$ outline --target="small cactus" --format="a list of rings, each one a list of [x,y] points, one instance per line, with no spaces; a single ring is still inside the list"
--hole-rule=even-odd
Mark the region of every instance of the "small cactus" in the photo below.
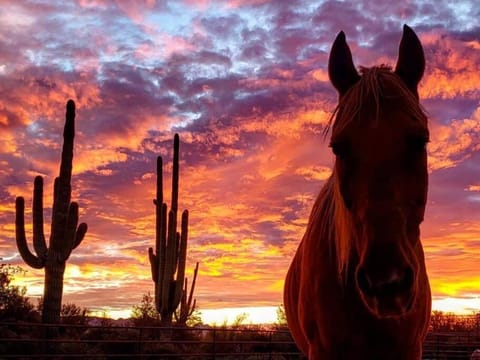
[[[34,181],[33,202],[32,216],[33,220],[33,241],[34,255],[28,248],[25,232],[24,210],[25,206],[23,197],[17,197],[16,202],[15,228],[16,232],[16,241],[19,252],[25,262],[30,266],[37,269],[45,268],[45,276],[42,315],[42,323],[58,323],[60,319],[60,314],[63,289],[63,278],[67,260],[72,252],[82,241],[87,231],[87,224],[81,223],[77,228],[78,220],[78,204],[71,201],[71,181],[75,124],[75,104],[73,100],[68,100],[66,108],[66,121],[63,134],[64,140],[61,157],[60,172],[54,183],[54,197],[52,211],[52,218],[50,239],[48,248],[45,239],[43,225],[43,177],[37,176]]]

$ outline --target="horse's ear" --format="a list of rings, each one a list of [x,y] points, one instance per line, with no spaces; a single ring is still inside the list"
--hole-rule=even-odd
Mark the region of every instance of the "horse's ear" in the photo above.
[[[341,96],[345,94],[351,86],[357,82],[360,78],[360,77],[354,65],[350,49],[346,41],[344,32],[342,30],[337,36],[332,46],[330,53],[328,67],[329,77],[332,84],[338,91]]]
[[[424,73],[425,65],[425,59],[423,49],[419,39],[413,30],[408,26],[404,24],[403,31],[403,35],[399,47],[399,54],[395,72],[404,82],[411,91],[418,97],[417,87]]]

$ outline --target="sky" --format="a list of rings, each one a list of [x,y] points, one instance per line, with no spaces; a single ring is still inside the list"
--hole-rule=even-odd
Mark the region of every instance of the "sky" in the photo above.
[[[337,103],[337,93],[329,82],[326,67],[331,44],[340,29],[345,32],[357,66],[395,65],[403,23],[413,27],[425,48],[426,72],[419,86],[420,101],[428,114],[431,139],[428,148],[430,183],[425,220],[421,228],[435,310],[465,312],[480,311],[480,191],[480,9],[474,1],[376,1],[371,1],[163,0],[121,0],[33,1],[2,0],[0,18],[0,252],[1,261],[24,267],[26,274],[16,276],[16,284],[27,287],[27,295],[35,299],[43,293],[43,270],[35,270],[24,264],[15,247],[14,206],[16,196],[25,196],[28,240],[31,247],[31,202],[34,176],[44,176],[45,233],[49,236],[53,181],[58,173],[66,100],[74,99],[77,110],[71,198],[79,203],[80,220],[89,226],[86,237],[67,262],[63,300],[114,316],[126,315],[153,288],[147,249],[154,245],[156,156],[164,157],[166,196],[169,200],[173,134],[180,134],[180,184],[179,207],[190,211],[187,277],[191,278],[195,262],[201,262],[195,292],[199,310],[209,314],[233,314],[235,309],[251,314],[250,322],[259,322],[261,316],[248,310],[254,307],[272,315],[282,302],[283,279],[304,231],[311,207],[335,160],[322,133]]]

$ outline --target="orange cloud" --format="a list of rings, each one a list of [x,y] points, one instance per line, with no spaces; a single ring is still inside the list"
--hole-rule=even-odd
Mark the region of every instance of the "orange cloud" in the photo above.
[[[434,98],[451,99],[459,95],[473,98],[478,91],[478,84],[480,80],[478,69],[479,54],[476,48],[478,41],[474,41],[466,42],[449,36],[445,34],[431,33],[422,35],[424,46],[434,48],[433,56],[429,57],[427,53],[427,72],[425,78],[421,81],[419,92],[421,98]]]
[[[479,135],[480,133],[480,113],[478,108],[471,119],[457,120],[453,120],[447,125],[440,125],[434,124],[431,128],[431,141],[428,146],[429,154],[429,167],[431,171],[452,167],[468,159],[472,154],[480,149]]]

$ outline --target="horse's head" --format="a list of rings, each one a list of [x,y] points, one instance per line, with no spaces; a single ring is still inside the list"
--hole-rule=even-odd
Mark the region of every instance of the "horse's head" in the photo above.
[[[417,283],[420,224],[423,220],[427,196],[428,179],[426,145],[429,136],[426,117],[419,106],[417,86],[423,74],[425,65],[423,50],[419,40],[411,29],[405,26],[399,49],[398,61],[394,72],[385,66],[362,69],[361,75],[356,70],[343,32],[338,35],[332,47],[329,62],[329,73],[331,81],[338,91],[340,98],[332,130],[331,147],[336,156],[334,176],[341,205],[337,208],[337,216],[343,216],[342,224],[349,223],[352,230],[340,232],[336,239],[344,244],[336,247],[340,272],[348,267],[354,275],[356,287],[366,307],[379,318],[403,315],[409,311],[416,297]]]

